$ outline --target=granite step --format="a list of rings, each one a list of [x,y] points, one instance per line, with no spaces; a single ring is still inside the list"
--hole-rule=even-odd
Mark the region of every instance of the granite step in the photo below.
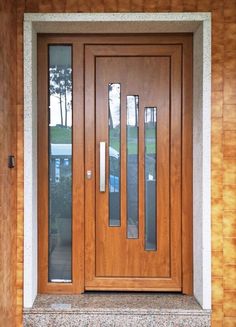
[[[183,326],[194,327],[206,327],[210,326],[210,320],[211,312],[208,310],[203,310],[193,297],[180,294],[148,293],[121,293],[117,292],[107,293],[100,293],[91,292],[79,295],[38,295],[32,308],[28,309],[24,309],[24,327],[58,327],[77,326],[88,327],[92,326],[99,327],[119,327],[138,327],[150,327],[155,326],[162,327],[179,327]]]

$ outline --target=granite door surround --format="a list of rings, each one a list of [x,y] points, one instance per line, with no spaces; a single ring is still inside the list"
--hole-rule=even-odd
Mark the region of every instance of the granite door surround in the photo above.
[[[211,309],[211,196],[210,192],[211,186],[210,160],[211,148],[211,13],[193,13],[77,13],[55,14],[47,13],[43,14],[29,13],[24,14],[24,307],[31,308],[37,295],[37,177],[37,33],[105,33],[109,32],[115,33],[193,33],[194,43],[193,82],[194,87],[193,98],[193,230],[194,296],[204,309]]]

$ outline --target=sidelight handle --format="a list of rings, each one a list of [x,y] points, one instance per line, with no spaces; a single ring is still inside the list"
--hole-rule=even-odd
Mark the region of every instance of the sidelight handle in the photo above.
[[[100,142],[100,192],[105,192],[106,190],[106,157],[106,142]]]

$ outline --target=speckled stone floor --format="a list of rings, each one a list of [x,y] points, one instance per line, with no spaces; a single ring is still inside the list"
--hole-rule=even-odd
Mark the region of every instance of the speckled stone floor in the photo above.
[[[34,304],[33,308],[24,310],[24,327],[65,326],[89,326],[105,327],[112,326],[141,326],[145,327],[160,326],[177,326],[206,327],[210,326],[210,312],[207,310],[203,310],[193,297],[180,294],[152,293],[122,293],[118,292],[106,293],[99,293],[94,292],[78,295],[38,295]]]

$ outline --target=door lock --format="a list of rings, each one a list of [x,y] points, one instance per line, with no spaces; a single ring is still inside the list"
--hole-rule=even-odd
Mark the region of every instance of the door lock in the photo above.
[[[86,175],[86,177],[89,181],[92,177],[92,171],[91,170],[87,170]]]

